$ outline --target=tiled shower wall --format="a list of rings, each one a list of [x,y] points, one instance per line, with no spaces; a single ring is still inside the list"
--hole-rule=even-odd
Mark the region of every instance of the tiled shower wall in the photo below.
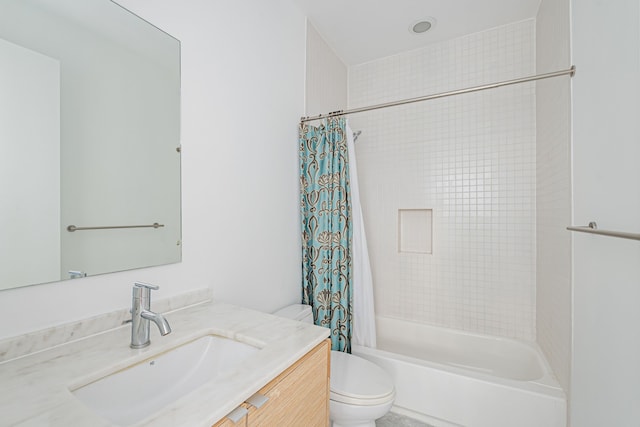
[[[569,390],[571,363],[572,328],[571,255],[571,235],[564,227],[572,223],[571,142],[571,80],[565,77],[537,82],[536,90],[537,112],[537,198],[536,202],[537,214],[537,269],[536,274],[537,340],[541,348],[564,390]],[[568,0],[542,0],[536,20],[536,62],[538,74],[570,68],[570,6]]]
[[[356,145],[361,194],[375,284],[376,312],[381,315],[476,332],[531,340],[535,339],[535,299],[536,249],[535,245],[536,133],[535,83],[523,84],[353,115],[349,118],[353,129],[363,131]],[[526,20],[349,68],[349,108],[415,97],[535,74],[535,20]],[[402,209],[432,209],[432,253],[400,253],[398,249],[398,212]]]

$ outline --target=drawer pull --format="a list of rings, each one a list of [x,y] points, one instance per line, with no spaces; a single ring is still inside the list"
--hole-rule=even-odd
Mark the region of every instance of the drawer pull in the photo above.
[[[236,408],[225,417],[229,419],[235,424],[239,422],[239,421],[247,415],[248,411],[247,409],[241,406],[240,406]]]
[[[248,399],[245,402],[257,408],[259,408],[267,402],[269,398],[266,396],[259,393],[256,393]]]

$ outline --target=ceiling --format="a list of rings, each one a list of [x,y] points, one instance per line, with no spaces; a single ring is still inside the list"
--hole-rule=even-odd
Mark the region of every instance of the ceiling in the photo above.
[[[293,0],[302,10],[313,25],[346,65],[355,65],[401,52],[416,49],[431,43],[450,39],[502,25],[535,17],[541,0],[322,0]],[[410,33],[409,28],[416,22],[427,17],[434,17],[437,23],[427,32],[419,35]]]

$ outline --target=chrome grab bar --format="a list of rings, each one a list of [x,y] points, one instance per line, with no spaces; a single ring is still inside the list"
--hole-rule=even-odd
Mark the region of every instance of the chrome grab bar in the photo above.
[[[586,226],[571,226],[567,227],[567,230],[572,231],[582,232],[600,235],[615,237],[634,240],[640,240],[640,233],[620,232],[619,231],[603,230],[598,229],[596,222],[592,221]]]

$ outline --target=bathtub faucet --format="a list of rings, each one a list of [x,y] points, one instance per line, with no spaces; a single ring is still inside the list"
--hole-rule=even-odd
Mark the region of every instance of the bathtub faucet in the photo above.
[[[131,342],[130,347],[135,349],[144,348],[150,344],[150,321],[153,321],[159,328],[161,335],[168,335],[171,331],[170,326],[166,319],[160,314],[150,311],[150,291],[159,289],[158,286],[140,282],[135,282],[133,287],[132,310],[131,308],[132,318],[132,325]]]

